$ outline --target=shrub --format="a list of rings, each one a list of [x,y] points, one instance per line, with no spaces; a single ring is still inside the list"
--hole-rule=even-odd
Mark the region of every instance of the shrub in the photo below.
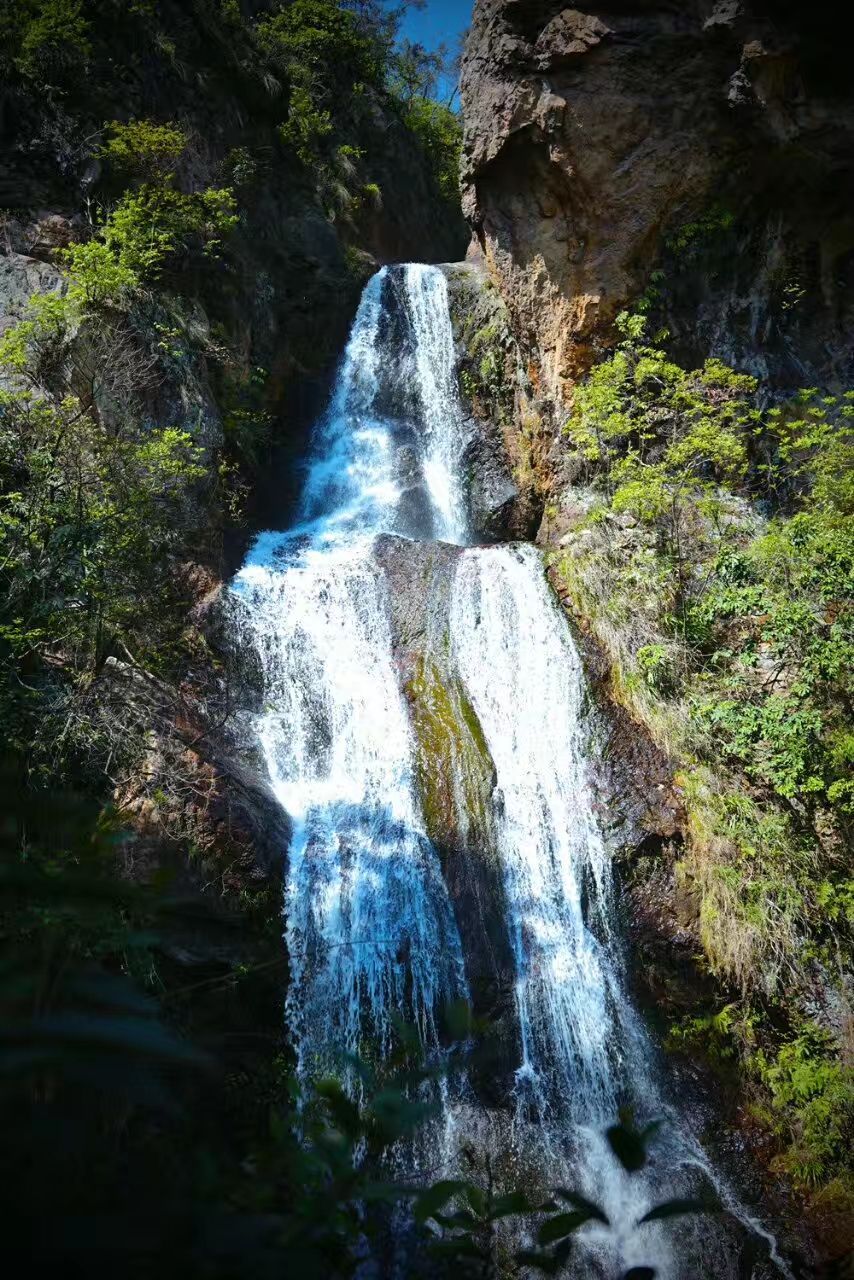
[[[456,203],[459,199],[459,175],[462,139],[462,127],[459,117],[449,108],[428,98],[416,97],[409,102],[404,115],[406,125],[418,139],[429,159],[441,193],[449,202]]]
[[[674,692],[677,681],[673,665],[672,655],[664,644],[643,645],[637,652],[636,657],[637,666],[648,687],[662,694]]]
[[[108,137],[99,152],[117,175],[125,181],[139,179],[151,184],[173,173],[186,148],[187,138],[183,131],[173,124],[158,124],[149,120],[138,120],[125,123],[114,121],[108,126]]]
[[[89,25],[84,15],[82,0],[23,0],[21,4],[12,6],[12,16],[0,28],[0,32],[16,47],[15,64],[23,75],[41,84],[50,83],[56,80],[63,82],[82,73],[91,51]]]
[[[358,22],[356,15],[331,0],[296,0],[260,23],[257,30],[261,47],[291,83],[288,117],[279,128],[280,136],[306,167],[317,162],[339,124],[346,121],[352,101],[366,84],[381,86],[385,69],[385,51],[375,38],[373,29]]]
[[[199,451],[186,433],[166,427],[136,434],[115,433],[98,424],[71,396],[54,405],[32,393],[0,392],[0,470],[3,616],[2,635],[9,659],[17,664],[53,654],[83,669],[97,664],[115,640],[156,651],[158,592],[169,591],[168,556],[188,518],[187,490],[204,475]],[[151,623],[154,633],[147,639],[139,629]]]

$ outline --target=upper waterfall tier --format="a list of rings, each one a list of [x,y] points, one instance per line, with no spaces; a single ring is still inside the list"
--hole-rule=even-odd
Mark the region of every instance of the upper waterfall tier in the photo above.
[[[448,315],[447,283],[441,269],[411,264],[379,271],[365,289],[338,374],[329,409],[320,423],[308,472],[298,529],[328,543],[381,532],[464,544],[469,536],[461,471],[463,446],[462,413],[456,386],[454,346]]]

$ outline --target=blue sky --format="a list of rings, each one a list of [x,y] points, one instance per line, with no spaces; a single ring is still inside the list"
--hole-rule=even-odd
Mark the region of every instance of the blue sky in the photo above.
[[[410,39],[420,43],[431,49],[444,41],[452,52],[456,50],[457,36],[469,26],[474,0],[428,0],[424,10],[410,10],[403,22],[402,33]]]

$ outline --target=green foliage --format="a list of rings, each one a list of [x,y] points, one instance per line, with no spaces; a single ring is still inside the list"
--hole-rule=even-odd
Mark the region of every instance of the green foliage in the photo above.
[[[854,397],[819,397],[815,391],[802,392],[795,405],[760,415],[751,404],[756,382],[713,361],[691,374],[670,361],[661,348],[644,346],[645,317],[623,315],[618,322],[624,336],[614,354],[595,368],[578,392],[566,435],[607,495],[611,511],[632,514],[657,532],[659,553],[674,572],[670,622],[675,639],[686,645],[696,674],[690,696],[698,729],[751,777],[767,785],[784,802],[830,805],[842,819],[850,802],[847,711],[851,695],[854,539],[850,517],[854,507]],[[759,536],[748,537],[727,493],[744,485],[752,442],[762,440],[766,486],[799,509],[776,518]],[[662,695],[674,693],[675,683],[665,675],[666,645],[645,644],[635,652],[636,669],[646,684]]]
[[[694,221],[681,225],[668,240],[668,248],[678,256],[684,257],[702,248],[710,242],[720,238],[732,230],[735,225],[735,216],[731,211],[716,205]]]
[[[101,308],[128,309],[141,287],[154,283],[165,270],[198,251],[212,258],[219,253],[223,241],[239,221],[231,189],[208,189],[187,195],[174,189],[167,179],[162,184],[145,184],[136,191],[127,192],[106,217],[91,240],[71,245],[57,255],[68,273],[65,295],[36,296],[32,301],[28,318],[7,332],[0,341],[0,364],[21,373],[36,355],[46,356],[88,311]]]
[[[433,99],[445,64],[446,50],[443,45],[434,50],[429,50],[419,43],[403,39],[394,52],[391,60],[390,81],[392,91],[407,107],[417,99]]]
[[[729,677],[717,680],[716,698],[697,699],[696,714],[750,776],[769,784],[785,801],[830,807],[844,824],[851,811],[850,703],[854,639],[851,601],[854,596],[854,539],[850,517],[854,507],[854,438],[850,397],[826,399],[817,405],[815,392],[806,392],[798,400],[809,408],[807,417],[792,417],[792,411],[771,410],[767,426],[779,455],[770,477],[778,491],[794,490],[804,507],[772,521],[767,531],[751,541],[735,562],[719,558],[707,598],[693,610],[690,624],[712,651],[734,624],[743,628],[747,641],[740,656],[743,675],[733,661]]]
[[[399,1022],[393,1050],[381,1068],[350,1059],[341,1068],[356,1087],[348,1089],[334,1075],[301,1083],[275,1047],[254,1068],[252,1093],[261,1103],[233,1118],[231,1094],[247,1094],[242,1071],[233,1080],[197,1047],[178,1015],[185,990],[201,1001],[218,988],[244,1002],[260,969],[283,963],[280,953],[256,963],[229,964],[201,982],[171,973],[167,958],[176,927],[191,928],[196,943],[218,924],[204,909],[173,896],[165,879],[143,888],[117,880],[113,845],[122,835],[113,817],[94,815],[74,797],[17,788],[0,835],[0,935],[11,958],[0,975],[4,1035],[0,1048],[0,1101],[4,1106],[4,1144],[19,1173],[7,1192],[7,1209],[29,1221],[35,1211],[54,1218],[55,1238],[39,1243],[35,1258],[59,1256],[73,1270],[97,1260],[100,1235],[108,1234],[111,1266],[144,1275],[164,1266],[211,1280],[233,1276],[236,1256],[242,1273],[279,1275],[283,1261],[301,1277],[351,1277],[363,1270],[366,1245],[381,1258],[391,1224],[406,1214],[409,1257],[429,1257],[433,1274],[492,1275],[501,1252],[498,1227],[512,1221],[517,1232],[537,1230],[540,1249],[519,1260],[553,1274],[563,1270],[575,1233],[589,1221],[608,1228],[608,1217],[595,1203],[569,1188],[558,1188],[546,1199],[496,1185],[490,1163],[471,1154],[472,1175],[414,1187],[392,1176],[402,1151],[436,1119],[439,1082],[449,1069],[447,1052],[436,1062],[426,1061],[414,1029]],[[657,1123],[638,1130],[628,1114],[607,1131],[610,1146],[629,1174],[644,1166]],[[456,1005],[445,1016],[455,1064],[474,1031],[469,1010]],[[645,1222],[717,1208],[710,1200],[667,1202],[645,1214]],[[145,1213],[144,1242],[125,1226],[142,1206]],[[18,784],[14,762],[6,761],[1,781]],[[99,1239],[78,1228],[97,1214]],[[198,1128],[198,1108],[207,1108],[208,1128]],[[187,1116],[183,1105],[192,1095],[196,1116]]]
[[[382,51],[370,30],[359,23],[356,14],[332,0],[293,0],[291,3],[260,23],[258,31],[261,44],[272,54],[282,60],[287,71],[314,81],[318,92],[326,96],[342,84],[361,82],[378,82],[383,72]]]
[[[623,338],[612,356],[595,367],[586,382],[577,389],[572,413],[564,431],[570,442],[607,495],[614,513],[630,513],[657,530],[674,577],[673,609],[684,628],[689,601],[693,591],[691,564],[699,526],[706,521],[720,522],[726,511],[719,495],[722,485],[737,486],[747,470],[746,435],[756,416],[750,402],[756,388],[755,379],[735,373],[712,359],[700,370],[688,372],[668,359],[662,347],[645,345],[646,317],[623,312],[616,321]]]
[[[197,246],[210,255],[215,255],[221,247],[222,239],[237,223],[234,198],[230,189],[208,189],[190,194],[179,192],[170,185],[146,185],[138,191],[125,195],[108,217],[100,231],[100,236],[119,270],[130,272],[140,282],[154,279],[170,260],[189,253]],[[80,280],[79,247],[73,246],[68,252],[72,279]],[[97,283],[86,275],[86,290],[97,290]]]
[[[33,296],[29,306],[27,318],[7,329],[0,339],[0,367],[20,377],[28,379],[36,386],[48,385],[55,375],[61,375],[70,329],[78,318],[76,305],[65,295],[53,293]]]
[[[174,171],[186,148],[187,140],[185,133],[174,124],[161,124],[148,120],[136,120],[126,123],[113,121],[108,128],[108,136],[100,151],[100,155],[121,178],[127,180],[140,180],[151,183],[164,179]]]
[[[716,361],[709,361],[703,369],[690,374],[669,360],[661,348],[644,345],[646,317],[624,313],[617,320],[623,338],[613,356],[596,366],[585,384],[577,390],[573,411],[565,430],[571,443],[602,477],[616,511],[631,511],[649,523],[660,522],[668,537],[670,551],[679,560],[681,536],[688,508],[700,501],[712,502],[717,485],[737,482],[745,473],[747,458],[743,434],[751,419],[749,399],[755,390],[755,379],[733,373]]]
[[[396,107],[406,127],[415,135],[430,165],[443,197],[455,203],[459,197],[458,176],[462,130],[458,115],[431,97],[443,58],[405,40],[397,49],[394,45],[401,11],[368,4],[348,6],[333,0],[298,0],[261,21],[257,29],[261,48],[290,86],[288,115],[279,128],[279,135],[303,166],[318,170],[324,187],[339,178],[342,144],[356,150],[348,140],[364,134],[373,98],[383,97]]]
[[[238,191],[244,191],[251,190],[259,180],[264,168],[261,162],[248,147],[240,146],[231,149],[223,164],[223,171],[229,187]]]
[[[316,161],[321,149],[321,143],[333,133],[333,122],[331,112],[317,107],[309,89],[296,83],[292,90],[288,118],[280,127],[280,136],[285,143],[292,148],[304,165],[309,166]]]
[[[753,1065],[760,1079],[769,1090],[779,1132],[787,1146],[777,1164],[800,1181],[812,1186],[826,1182],[836,1175],[851,1173],[849,1160],[854,1138],[854,1069],[839,1061],[832,1038],[813,1023],[806,1023],[794,1038],[783,1044],[772,1057],[758,1051],[753,1060]]]
[[[419,1194],[413,1203],[416,1223],[433,1222],[441,1231],[441,1236],[430,1245],[430,1251],[435,1258],[451,1261],[466,1275],[489,1277],[496,1274],[497,1240],[496,1226],[504,1220],[535,1217],[537,1249],[526,1248],[515,1255],[517,1264],[548,1275],[573,1274],[571,1254],[576,1233],[591,1222],[610,1230],[612,1225],[603,1208],[578,1192],[564,1187],[555,1188],[544,1200],[518,1190],[507,1192],[496,1187],[490,1158],[485,1158],[480,1179],[444,1179]],[[630,1177],[647,1166],[650,1145],[661,1128],[660,1120],[638,1128],[628,1110],[604,1134],[613,1155]],[[639,1219],[636,1226],[679,1216],[721,1212],[721,1206],[712,1194],[689,1200],[671,1200],[655,1206]],[[655,1267],[637,1269],[654,1280]]]
[[[376,209],[382,206],[382,194],[381,189],[378,184],[370,182],[363,185],[361,192],[361,198],[367,203]]]
[[[676,675],[673,668],[672,655],[664,644],[643,645],[636,653],[636,660],[638,669],[648,687],[657,692],[666,695],[674,690],[676,682]]]
[[[30,393],[0,392],[0,532],[2,536],[3,640],[8,647],[7,662],[31,662],[36,655],[75,655],[74,666],[90,668],[116,638],[133,643],[134,623],[143,608],[155,610],[159,570],[184,526],[187,491],[203,474],[198,451],[187,434],[167,427],[129,435],[105,429],[70,396],[55,405]]]
[[[0,18],[0,40],[4,47],[4,53],[22,75],[42,86],[68,82],[74,76],[83,74],[91,51],[90,29],[81,0],[16,0]]]
[[[459,175],[462,139],[462,126],[459,116],[446,106],[426,97],[415,97],[408,103],[404,117],[406,125],[417,137],[430,161],[442,195],[450,202],[457,202],[459,198]]]
[[[93,815],[89,806],[70,794],[26,790],[26,779],[16,772],[14,759],[6,755],[0,765],[0,785],[17,787],[0,843],[0,935],[12,959],[0,975],[0,1001],[4,1030],[0,1059],[0,1099],[27,1108],[40,1097],[50,1109],[61,1111],[72,1098],[102,1094],[118,1107],[139,1106],[175,1111],[175,1100],[163,1068],[198,1069],[209,1065],[206,1056],[167,1026],[156,1003],[133,979],[150,969],[152,947],[157,944],[152,922],[164,909],[156,895],[120,882],[113,874],[118,827],[113,814]]]
[[[614,657],[614,689],[681,763],[677,779],[686,807],[688,844],[681,868],[699,899],[699,933],[710,969],[739,987],[743,998],[715,1012],[687,1019],[670,1034],[670,1048],[697,1046],[722,1070],[751,1060],[771,1101],[766,1111],[786,1150],[780,1165],[810,1186],[841,1178],[851,1139],[851,1076],[826,1033],[797,1025],[770,1050],[767,1008],[785,988],[806,986],[805,964],[815,958],[831,972],[849,963],[854,935],[854,898],[846,851],[852,837],[854,740],[851,717],[854,658],[854,393],[828,397],[807,389],[789,403],[759,411],[754,380],[713,361],[690,373],[668,358],[661,334],[649,345],[647,316],[623,314],[619,319],[620,343],[579,388],[565,436],[595,494],[595,503],[580,529],[587,552],[574,554],[571,542],[561,562],[562,577]],[[683,237],[683,252],[724,227],[708,226]],[[764,498],[763,517],[749,500]]]
[[[133,653],[155,669],[167,669],[180,626],[179,589],[171,561],[193,516],[189,495],[204,473],[199,452],[187,434],[171,428],[114,431],[103,426],[70,395],[55,403],[31,392],[0,392],[0,661],[4,679],[1,705],[7,741],[28,755],[34,767],[48,757],[58,763],[63,753],[85,749],[92,730],[77,705],[89,679],[110,652]]]
[[[713,1065],[725,1071],[739,1061],[739,1044],[750,1043],[754,1036],[755,1016],[746,1013],[739,1003],[731,1002],[715,1012],[698,1016],[687,1016],[672,1026],[667,1036],[666,1047],[671,1051],[699,1049]]]
[[[336,130],[336,120],[340,118],[346,123],[347,103],[368,84],[380,85],[384,71],[383,50],[372,37],[373,31],[362,29],[355,14],[332,0],[296,0],[260,23],[257,31],[261,46],[291,83],[288,118],[280,127],[280,136],[306,167],[317,163]]]

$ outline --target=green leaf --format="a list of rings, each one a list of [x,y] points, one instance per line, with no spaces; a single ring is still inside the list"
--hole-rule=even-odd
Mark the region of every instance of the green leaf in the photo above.
[[[414,1214],[416,1222],[423,1223],[432,1217],[446,1205],[451,1198],[465,1191],[467,1184],[459,1180],[441,1180],[422,1193],[416,1200],[414,1206]]]
[[[432,1215],[437,1224],[446,1229],[453,1229],[470,1230],[478,1224],[474,1215],[468,1210],[460,1210],[448,1215],[437,1212]]]
[[[522,1250],[515,1255],[516,1261],[525,1266],[532,1267],[548,1275],[555,1275],[563,1264],[551,1255],[546,1253],[540,1253],[529,1250]]]
[[[472,1184],[467,1184],[464,1194],[471,1208],[479,1217],[483,1217],[486,1213],[486,1198],[484,1192],[479,1188]]]
[[[335,1124],[346,1137],[356,1139],[361,1135],[363,1128],[359,1107],[348,1097],[340,1083],[335,1078],[318,1081],[315,1087],[315,1092],[324,1102]]]
[[[599,1221],[606,1225],[610,1225],[610,1221],[600,1207],[577,1192],[564,1188],[555,1188],[555,1194],[575,1207],[576,1209],[586,1211],[592,1219]]]
[[[468,1237],[454,1237],[431,1243],[430,1248],[431,1253],[439,1256],[472,1258],[483,1261],[488,1260],[489,1255]]]
[[[684,1215],[710,1213],[722,1211],[722,1207],[718,1201],[709,1200],[685,1198],[671,1200],[656,1206],[646,1214],[638,1220],[638,1225]]]
[[[613,1125],[606,1132],[606,1137],[613,1153],[624,1169],[631,1173],[639,1171],[646,1164],[647,1154],[643,1136],[634,1130],[624,1125]]]
[[[543,1223],[538,1233],[538,1242],[544,1245],[560,1240],[573,1233],[587,1222],[593,1219],[594,1215],[585,1210],[578,1210],[557,1215]]]
[[[488,1218],[493,1221],[506,1217],[535,1212],[538,1208],[523,1192],[517,1191],[498,1196],[493,1202]]]

